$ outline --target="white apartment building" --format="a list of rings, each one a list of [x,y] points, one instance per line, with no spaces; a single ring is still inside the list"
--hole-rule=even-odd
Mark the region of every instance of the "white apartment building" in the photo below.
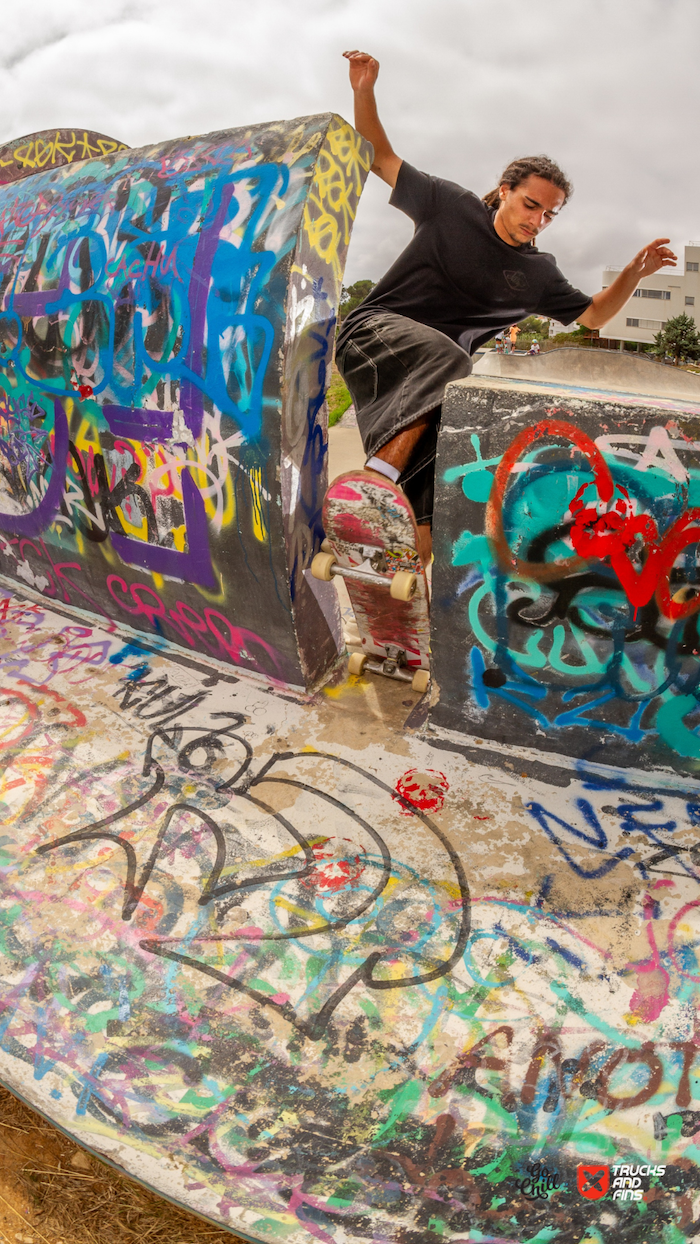
[[[684,249],[684,255],[675,269],[667,268],[661,270],[653,276],[644,278],[632,297],[619,313],[600,330],[600,336],[621,342],[651,343],[668,320],[684,312],[700,324],[700,242],[689,242]],[[622,269],[610,266],[605,269],[603,275],[603,288],[607,288]]]

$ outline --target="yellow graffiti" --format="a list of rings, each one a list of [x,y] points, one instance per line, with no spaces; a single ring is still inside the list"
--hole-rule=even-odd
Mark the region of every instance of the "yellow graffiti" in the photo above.
[[[250,482],[253,505],[253,533],[258,541],[265,542],[267,538],[267,529],[264,516],[262,492],[262,469],[254,466],[250,473]]]
[[[124,529],[127,534],[140,540],[148,541],[148,527],[146,515],[142,517],[141,521],[138,525],[128,519],[124,512],[124,508],[120,505],[116,510]]]
[[[329,130],[327,137],[332,154],[339,160],[344,167],[346,178],[352,182],[352,191],[359,198],[362,192],[364,179],[362,175],[369,172],[371,165],[371,158],[365,142],[360,134],[346,122],[337,127]],[[354,220],[354,208],[352,217]]]
[[[83,418],[74,441],[76,448],[83,453],[89,458],[89,452],[92,448],[94,454],[101,452],[101,446],[98,433],[95,426],[89,421]],[[69,418],[71,413],[67,411]]]
[[[16,147],[7,146],[0,150],[0,167],[7,167],[14,164],[22,169],[37,170],[49,167],[97,157],[102,157],[128,149],[125,144],[84,131],[80,132],[58,130],[52,135],[40,136],[22,141]]]
[[[350,125],[343,123],[328,131],[326,143],[319,154],[315,177],[304,210],[304,228],[310,247],[332,270],[336,286],[340,286],[343,271],[342,252],[349,242],[358,199],[362,188],[363,176],[369,169],[371,161],[366,143]]]
[[[175,550],[179,552],[185,552],[186,538],[186,525],[184,523],[172,528],[173,542]]]

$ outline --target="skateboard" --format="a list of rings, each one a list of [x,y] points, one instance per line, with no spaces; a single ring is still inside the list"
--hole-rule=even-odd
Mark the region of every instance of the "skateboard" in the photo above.
[[[426,692],[429,682],[429,598],[426,577],[416,548],[417,532],[411,505],[401,490],[379,474],[362,470],[349,472],[337,478],[328,489],[323,506],[323,518],[326,535],[322,548],[312,561],[311,571],[315,578],[329,582],[336,574],[344,578],[353,608],[363,651],[350,654],[349,673],[362,675],[366,670],[410,682],[415,691]]]

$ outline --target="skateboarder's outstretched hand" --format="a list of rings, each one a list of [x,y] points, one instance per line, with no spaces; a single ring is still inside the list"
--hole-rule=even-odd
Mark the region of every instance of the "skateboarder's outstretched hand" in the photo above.
[[[657,238],[641,250],[631,262],[630,266],[634,271],[638,280],[643,277],[652,275],[664,266],[676,267],[677,256],[666,245],[670,238]]]
[[[379,62],[367,53],[355,50],[343,52],[343,56],[348,60],[350,81],[354,96],[355,129],[371,143],[374,150],[374,159],[371,167],[373,172],[393,188],[396,184],[398,173],[403,161],[395,153],[379,119],[374,92],[374,87],[379,71]]]
[[[353,91],[360,91],[373,88],[377,80],[379,69],[379,62],[368,54],[355,50],[353,51],[346,51],[342,54],[349,62],[349,70],[350,84]]]
[[[583,314],[578,316],[578,322],[586,327],[597,329],[603,328],[622,308],[634,292],[641,279],[654,274],[665,266],[675,267],[677,258],[667,245],[669,238],[657,238],[639,251],[636,255],[617,276],[610,286],[603,289],[594,295],[589,306]]]

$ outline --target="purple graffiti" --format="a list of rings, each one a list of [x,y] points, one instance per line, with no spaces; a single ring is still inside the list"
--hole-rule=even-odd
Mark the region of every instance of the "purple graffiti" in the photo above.
[[[20,515],[4,513],[0,513],[0,530],[11,534],[25,536],[37,536],[52,523],[60,508],[65,484],[66,462],[69,445],[69,437],[68,422],[61,401],[54,400],[54,437],[53,466],[48,486],[42,499],[32,512]]]
[[[189,473],[182,471],[182,482],[183,502],[189,551],[185,553],[151,544],[115,533],[111,537],[113,546],[124,563],[205,587],[213,589],[217,587],[209,549],[206,512],[203,500]]]

